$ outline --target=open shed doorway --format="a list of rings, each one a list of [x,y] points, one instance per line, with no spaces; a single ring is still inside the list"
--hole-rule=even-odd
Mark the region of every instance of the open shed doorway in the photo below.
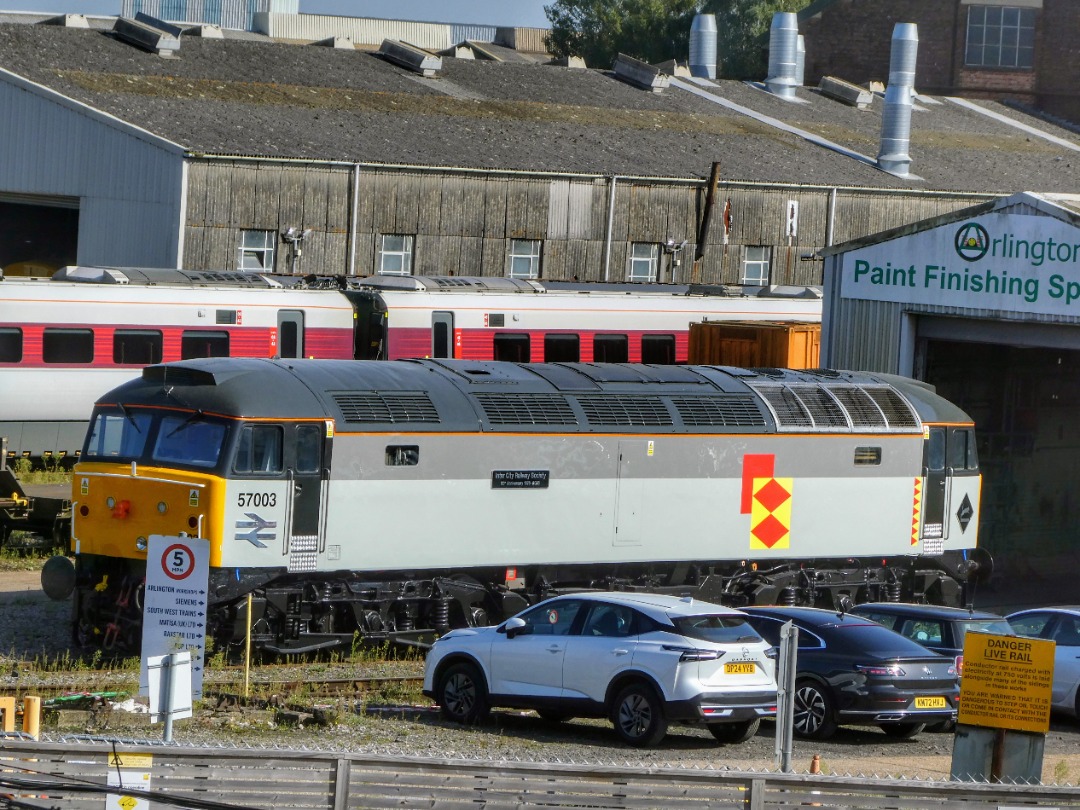
[[[0,266],[5,276],[49,276],[62,266],[77,264],[79,210],[77,205],[13,201],[0,197]]]
[[[1075,601],[1074,573],[1080,563],[1080,350],[926,339],[921,349],[925,352],[924,379],[974,418],[983,480],[979,544],[994,554],[997,576],[1015,581],[1026,578],[1045,600],[1064,599]],[[1068,588],[1068,593],[1055,594],[1055,588]]]

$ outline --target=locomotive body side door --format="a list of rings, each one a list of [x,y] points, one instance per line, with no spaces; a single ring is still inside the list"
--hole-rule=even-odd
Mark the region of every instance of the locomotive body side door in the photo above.
[[[946,460],[947,432],[945,427],[930,427],[924,441],[923,477],[924,483],[921,540],[942,541],[946,536],[946,512],[948,508],[948,495],[947,488],[948,480]]]
[[[300,310],[279,310],[278,315],[277,356],[283,358],[304,358],[304,312]]]
[[[290,462],[287,471],[289,481],[287,522],[288,540],[288,567],[290,571],[308,571],[317,568],[317,554],[325,548],[324,533],[328,483],[331,434],[324,422],[303,422],[292,427]]]
[[[433,311],[432,316],[432,333],[431,358],[454,358],[454,313],[449,311]]]

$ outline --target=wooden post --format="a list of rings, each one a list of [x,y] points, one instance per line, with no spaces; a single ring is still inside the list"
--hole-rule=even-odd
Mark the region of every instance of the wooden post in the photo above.
[[[706,198],[705,205],[698,231],[691,277],[691,283],[697,283],[700,279],[700,272],[704,251],[705,241],[707,237],[712,211],[714,207],[715,196],[719,181],[720,173],[720,162],[713,162]]]
[[[23,699],[23,731],[34,740],[39,739],[41,715],[41,698],[37,696],[25,696]]]
[[[2,731],[5,733],[13,733],[15,729],[15,697],[0,697],[0,713],[2,713]]]

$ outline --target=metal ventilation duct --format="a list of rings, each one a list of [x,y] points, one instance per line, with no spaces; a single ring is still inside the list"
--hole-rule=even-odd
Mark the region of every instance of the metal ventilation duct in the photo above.
[[[796,82],[796,86],[801,87],[805,85],[805,40],[802,34],[797,36],[796,57],[796,72],[795,76]]]
[[[889,82],[885,94],[880,149],[877,160],[880,169],[902,177],[908,176],[911,162],[909,151],[912,104],[918,44],[917,25],[912,23],[897,23],[894,27],[891,46]]]
[[[180,41],[179,36],[154,25],[140,20],[121,17],[116,20],[112,30],[116,37],[126,42],[163,57],[176,56],[180,48]],[[167,25],[159,21],[157,25]]]
[[[770,31],[768,77],[765,82],[769,91],[783,98],[791,99],[795,97],[798,30],[797,14],[788,12],[778,12],[773,15]]]
[[[693,20],[690,34],[689,53],[689,64],[691,76],[715,80],[717,63],[717,26],[714,14],[697,14]]]
[[[388,39],[384,39],[378,53],[386,60],[427,77],[433,77],[442,67],[442,60],[437,56],[409,44]]]
[[[656,93],[660,92],[669,86],[670,77],[652,65],[620,53],[617,57],[613,67],[613,71],[616,78],[634,86]]]

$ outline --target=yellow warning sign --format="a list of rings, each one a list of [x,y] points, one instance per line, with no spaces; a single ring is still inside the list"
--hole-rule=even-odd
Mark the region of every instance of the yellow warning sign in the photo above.
[[[1044,733],[1049,729],[1051,693],[1053,679],[1055,643],[1047,640],[969,632],[965,638],[958,722],[962,724]]]
[[[114,752],[109,755],[109,766],[113,767],[148,768],[153,766],[153,755],[149,754],[141,754],[121,752]]]

